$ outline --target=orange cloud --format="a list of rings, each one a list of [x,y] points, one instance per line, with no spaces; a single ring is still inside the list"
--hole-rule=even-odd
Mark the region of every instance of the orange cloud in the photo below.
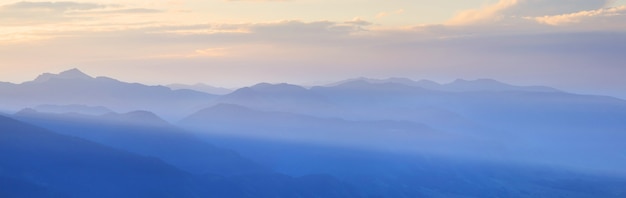
[[[467,25],[479,23],[491,22],[496,21],[501,17],[500,13],[505,10],[509,8],[514,6],[519,3],[519,0],[500,0],[498,3],[484,7],[479,9],[467,10],[460,13],[445,23],[448,25]]]

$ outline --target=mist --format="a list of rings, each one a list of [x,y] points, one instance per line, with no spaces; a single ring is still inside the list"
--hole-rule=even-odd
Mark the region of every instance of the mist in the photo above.
[[[0,162],[2,185],[23,187],[0,192],[19,197],[31,192],[53,197],[65,195],[99,197],[128,195],[153,196],[148,189],[157,188],[165,190],[173,196],[290,197],[297,195],[305,197],[444,197],[453,196],[492,197],[496,194],[509,197],[557,196],[590,197],[622,197],[626,181],[624,144],[620,141],[626,138],[626,101],[609,96],[577,94],[546,86],[517,86],[491,79],[459,80],[442,84],[430,80],[354,78],[317,86],[305,86],[283,83],[260,83],[219,94],[202,91],[226,91],[208,86],[177,85],[176,89],[125,82],[106,77],[91,77],[76,68],[56,74],[46,73],[33,80],[19,84],[8,83],[0,84],[2,107],[2,155],[8,160]],[[131,187],[133,182],[143,182],[142,188]],[[98,194],[108,188],[117,188],[121,190]],[[29,161],[18,156],[27,156],[38,161]],[[72,177],[74,182],[65,182],[64,177]],[[137,172],[137,167],[146,168],[146,172]],[[102,171],[117,175],[109,178]],[[587,186],[589,190],[579,189],[579,185]],[[74,163],[71,167],[61,164]]]

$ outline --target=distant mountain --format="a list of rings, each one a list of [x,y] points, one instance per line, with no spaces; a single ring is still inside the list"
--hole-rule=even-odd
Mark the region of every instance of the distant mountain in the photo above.
[[[371,84],[382,84],[391,83],[423,88],[433,90],[442,91],[461,92],[484,91],[518,91],[541,92],[562,92],[553,88],[542,86],[516,86],[507,84],[491,79],[464,80],[458,79],[450,83],[444,84],[440,84],[432,81],[426,80],[415,81],[407,78],[394,78],[382,79],[360,78],[350,79],[326,85],[326,87],[333,87],[348,83],[357,82],[359,81]]]
[[[406,94],[425,93],[440,92],[437,90],[432,90],[421,87],[409,85],[403,83],[389,82],[377,83],[379,82],[371,82],[367,80],[356,80],[354,81],[349,81],[330,87],[325,87],[319,86],[313,87],[309,90],[318,90],[326,88],[342,89],[357,92],[369,93],[374,94],[380,94],[381,92],[397,94]]]
[[[451,83],[442,85],[442,89],[441,87],[440,90],[453,91],[504,91],[517,91],[540,92],[562,92],[553,88],[542,86],[515,86],[507,84],[491,79],[479,79],[471,81],[459,79]]]
[[[114,124],[119,126],[126,125],[137,126],[169,128],[173,127],[170,123],[164,120],[155,114],[151,112],[147,111],[143,111],[133,111],[125,113],[114,113],[114,112],[101,115],[97,117],[90,117],[94,119],[93,121]],[[26,115],[22,111],[17,113],[17,115]],[[83,118],[90,118],[87,114]],[[78,114],[74,116],[82,116]]]
[[[495,147],[504,147],[509,156],[521,161],[567,165],[579,168],[590,167],[594,169],[615,170],[622,165],[626,165],[626,161],[618,151],[626,148],[616,140],[626,138],[626,134],[619,131],[626,131],[626,101],[610,97],[572,94],[562,92],[522,91],[483,91],[459,92],[437,91],[393,83],[375,84],[357,81],[332,87],[314,87],[310,90],[325,98],[336,106],[340,107],[353,114],[345,119],[377,119],[410,120],[429,117],[436,118],[436,112],[451,112],[455,121],[451,122],[443,115],[440,119],[421,121],[433,127],[454,134],[472,133],[478,137],[486,138],[500,143]],[[420,109],[433,109],[438,111],[430,112],[419,112]],[[576,157],[566,154],[572,152],[580,153]],[[580,158],[585,158],[584,162],[580,162]],[[606,162],[611,159],[611,163]]]
[[[325,85],[322,86],[327,87],[331,87],[336,86],[347,83],[356,81],[360,81],[369,83],[373,84],[377,84],[394,83],[406,85],[426,88],[430,88],[440,86],[442,86],[434,81],[426,80],[415,81],[408,78],[397,78],[377,79],[361,77],[360,78],[356,78],[344,80],[337,82],[332,83]]]
[[[46,73],[40,75],[34,80],[32,82],[40,83],[45,82],[56,79],[65,79],[69,80],[71,79],[90,80],[94,78],[90,76],[75,68],[65,71],[64,71],[58,74]]]
[[[531,132],[534,139],[525,139],[529,136],[508,136],[504,134],[489,134],[485,132],[478,135],[495,138],[491,142],[464,136],[462,132],[451,134],[446,131],[423,132],[426,126],[414,123],[397,121],[354,121],[316,117],[283,112],[267,112],[230,104],[220,104],[200,111],[183,120],[180,125],[197,129],[199,136],[215,140],[221,145],[236,149],[244,155],[280,171],[294,175],[322,173],[332,175],[352,185],[359,192],[371,197],[555,197],[622,197],[626,191],[621,190],[626,184],[622,172],[607,176],[569,172],[571,167],[563,168],[563,163],[579,163],[587,165],[604,165],[610,169],[617,170],[622,161],[617,161],[619,154],[623,149],[610,150],[609,147],[618,146],[622,136],[615,134],[611,135],[616,141],[597,140],[614,132],[586,136],[590,140],[608,144],[600,147],[594,143],[571,139],[566,135],[559,138],[549,131]],[[426,152],[401,152],[408,145]],[[575,152],[574,158],[590,160],[585,162],[567,158],[565,152]],[[537,163],[537,159],[546,160],[546,156],[553,164]],[[548,136],[547,142],[541,142],[541,135]],[[461,141],[454,141],[451,137],[460,137]],[[458,155],[439,152],[450,151]],[[582,170],[595,173],[588,168]],[[529,160],[528,155],[536,156]],[[371,106],[360,104],[363,108]],[[505,133],[509,131],[495,131]]]
[[[154,112],[169,120],[173,120],[195,111],[201,106],[216,98],[216,95],[190,90],[174,90],[161,86],[149,86],[136,83],[127,83],[105,77],[93,78],[76,69],[72,69],[58,74],[43,74],[33,81],[17,84],[0,84],[0,109],[14,112],[26,107],[33,107],[41,105],[72,105],[77,104],[89,106],[103,106],[118,112],[124,112],[136,110],[146,110]]]
[[[101,106],[90,106],[73,104],[71,105],[51,105],[47,104],[45,105],[39,105],[35,107],[33,107],[33,109],[40,112],[51,113],[75,113],[91,115],[101,115],[109,113],[112,113],[113,111],[105,107]]]
[[[253,173],[266,173],[270,171],[242,157],[232,151],[215,147],[191,134],[171,125],[151,112],[137,111],[122,114],[112,113],[99,116],[95,116],[76,114],[62,114],[40,113],[29,108],[16,113],[14,117],[23,121],[59,132],[63,134],[82,138],[116,148],[121,149],[148,156],[158,157],[166,162],[186,171],[199,174],[211,173],[217,175],[231,175]]]
[[[302,112],[313,113],[334,108],[325,98],[314,93],[303,87],[284,83],[278,84],[261,83],[253,86],[241,88],[229,94],[220,97],[212,103],[213,105],[222,103],[231,104],[236,104],[242,106],[252,107],[256,109],[271,111],[298,112]]]
[[[574,94],[542,88],[516,87],[489,80],[465,81],[460,80],[446,85],[441,85],[441,89],[427,88],[400,83],[407,80],[391,79],[395,82],[370,82],[366,80],[355,80],[328,87],[319,86],[307,89],[299,86],[283,84],[266,84],[240,89],[230,94],[219,97],[214,104],[234,104],[253,111],[233,116],[227,116],[236,110],[215,111],[209,114],[214,116],[200,116],[204,110],[186,118],[182,123],[187,127],[209,126],[210,132],[229,131],[226,127],[234,126],[241,133],[256,137],[254,133],[267,134],[290,131],[294,133],[314,134],[315,128],[321,134],[332,131],[341,131],[337,125],[319,119],[340,120],[351,122],[390,121],[420,123],[447,135],[451,139],[461,139],[469,141],[453,144],[456,150],[451,147],[449,151],[477,153],[488,158],[499,158],[504,155],[513,160],[531,163],[545,163],[558,164],[580,168],[592,167],[597,170],[615,170],[626,163],[626,159],[622,158],[619,150],[626,149],[618,140],[626,137],[626,115],[626,101],[610,97]],[[258,116],[254,119],[246,118],[259,112],[274,112]],[[327,134],[328,141],[337,141],[333,137],[340,133]],[[572,152],[581,153],[576,157],[566,154]],[[265,120],[265,123],[255,123],[254,120]],[[578,162],[581,157],[587,159],[582,162]],[[605,163],[609,159],[616,159],[609,163]],[[288,113],[279,116],[275,113]],[[424,147],[414,146],[420,150]],[[248,123],[249,119],[252,124],[236,124]],[[310,120],[303,123],[299,120]]]
[[[219,134],[227,136],[246,137],[281,141],[300,142],[312,144],[334,145],[367,149],[389,149],[407,152],[407,151],[418,152],[425,148],[434,151],[444,151],[457,146],[451,146],[441,150],[436,150],[443,145],[452,145],[461,135],[454,137],[450,134],[433,129],[426,125],[414,122],[385,120],[353,121],[334,118],[322,118],[306,115],[301,115],[293,113],[281,112],[260,111],[241,106],[230,104],[219,104],[199,111],[182,120],[179,124],[187,128],[198,132],[199,137],[205,134]],[[467,146],[474,140],[470,137],[464,139]]]
[[[57,74],[43,74],[33,81],[20,84],[0,83],[0,111],[15,113],[8,115],[0,113],[0,197],[54,196],[91,197],[97,196],[174,197],[625,197],[625,177],[626,101],[612,97],[574,94],[539,86],[515,86],[489,79],[459,80],[445,84],[425,80],[419,81],[404,78],[376,79],[353,79],[330,85],[307,88],[295,85],[262,83],[219,96],[191,90],[175,90],[165,87],[127,83],[104,77],[94,78],[75,69]],[[172,125],[179,118],[185,119]]]
[[[309,89],[295,86],[263,84],[259,87],[242,88],[234,101],[231,95],[222,96],[218,101],[230,104],[218,104],[195,113],[180,122],[181,126],[195,129],[207,139],[219,139],[218,144],[233,148],[259,162],[291,174],[327,173],[337,177],[353,185],[358,190],[372,197],[618,197],[624,196],[624,172],[621,167],[626,164],[622,151],[626,149],[621,142],[626,136],[626,101],[609,97],[573,94],[557,91],[509,88],[501,89],[497,83],[481,80],[474,82],[456,82],[454,90],[434,89],[394,82],[379,83],[364,81],[352,81],[329,87],[313,87]],[[434,129],[434,138],[423,133],[410,133],[416,124]],[[397,152],[410,146],[420,152],[403,155]],[[312,102],[325,104],[326,108],[308,106]]]
[[[547,166],[532,166],[516,164],[509,161],[479,161],[471,159],[451,158],[428,154],[403,154],[395,152],[368,151],[338,146],[306,144],[283,141],[276,141],[242,137],[222,137],[215,137],[225,146],[239,149],[242,155],[249,156],[263,164],[270,165],[280,171],[294,175],[317,173],[324,173],[332,175],[349,184],[366,197],[400,197],[404,198],[421,197],[510,197],[521,198],[544,197],[573,197],[582,198],[605,197],[623,197],[626,192],[626,180],[624,176],[584,174]]]
[[[191,85],[181,84],[171,84],[166,86],[174,90],[176,90],[185,89],[198,91],[216,95],[224,95],[233,92],[233,90],[225,88],[220,87],[216,87],[208,85],[202,83],[198,83],[198,84]]]

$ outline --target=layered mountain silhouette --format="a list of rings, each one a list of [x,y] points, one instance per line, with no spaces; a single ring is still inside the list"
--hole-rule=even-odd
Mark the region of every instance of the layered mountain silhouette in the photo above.
[[[608,197],[623,197],[625,192],[622,188],[626,185],[626,181],[623,177],[591,174],[583,174],[558,168],[551,168],[543,166],[527,166],[516,163],[473,160],[444,157],[436,155],[425,155],[405,154],[394,152],[367,151],[359,149],[315,144],[307,144],[251,138],[237,138],[221,136],[214,136],[210,139],[219,139],[222,146],[237,148],[243,155],[248,156],[261,163],[270,165],[279,171],[294,175],[304,175],[319,172],[330,174],[352,185],[355,189],[368,197],[530,197],[586,197],[590,198],[595,196]]]
[[[402,140],[413,140],[415,150],[437,149],[430,144],[420,144],[419,140],[431,138],[430,134],[445,139],[441,145],[463,154],[472,153],[489,158],[500,158],[505,155],[508,160],[542,164],[546,163],[601,170],[617,170],[626,163],[621,151],[626,149],[619,140],[626,138],[626,101],[610,97],[572,94],[545,87],[525,87],[509,85],[491,80],[463,81],[459,80],[444,87],[459,87],[451,90],[428,88],[424,86],[411,85],[408,80],[396,79],[377,81],[359,79],[347,81],[333,86],[305,88],[287,84],[261,84],[241,89],[217,99],[215,106],[199,111],[183,120],[182,125],[196,131],[242,133],[251,136],[310,137],[312,133],[329,138],[317,138],[318,142],[336,142],[346,136],[363,138],[358,132],[367,130],[352,126],[348,127],[336,120],[355,123],[373,123],[366,128],[391,136],[397,136],[383,128],[393,125],[400,128],[407,122],[420,124],[438,131],[433,133],[412,132],[413,138],[403,137],[387,144],[406,145]],[[247,111],[220,103],[237,105],[253,111]],[[385,127],[385,121],[396,121]],[[572,152],[579,153],[575,156],[567,154]],[[372,144],[377,141],[363,140]],[[459,138],[464,142],[454,142]],[[421,82],[416,84],[433,84]]]
[[[190,175],[174,168],[157,159],[140,156],[80,139],[61,135],[5,117],[0,117],[0,152],[1,157],[0,166],[3,170],[0,174],[5,178],[9,178],[41,187],[50,191],[52,195],[59,197],[114,197],[118,196],[161,197],[177,196],[190,197],[193,193],[188,188],[194,185],[189,185]],[[4,190],[17,194],[22,192],[18,189],[7,189],[3,187]]]
[[[208,85],[202,83],[198,83],[198,84],[189,85],[183,84],[170,84],[166,86],[174,90],[186,89],[191,90],[199,91],[211,94],[218,95],[224,95],[233,92],[233,90],[225,88],[220,87],[216,87]]]
[[[350,79],[325,85],[331,87],[352,82],[363,82],[373,84],[383,84],[390,83],[401,84],[415,87],[419,87],[432,90],[461,92],[478,91],[522,91],[545,92],[562,92],[560,90],[544,86],[514,86],[491,79],[486,79],[468,80],[458,79],[450,83],[444,84],[440,84],[436,82],[428,80],[422,80],[416,81],[406,78],[397,78],[379,79],[361,78]]]
[[[311,92],[307,89],[300,86],[285,83],[277,84],[262,83],[249,87],[245,87],[237,90],[232,93],[222,96],[213,102],[213,104],[227,103],[228,104],[239,104],[239,105],[252,107],[263,110],[271,111],[302,112],[313,113],[321,110],[334,108],[332,103],[330,103],[323,97]]]
[[[137,110],[145,110],[152,111],[167,119],[176,119],[194,111],[196,107],[202,105],[215,98],[215,95],[191,90],[175,90],[162,86],[151,86],[135,83],[128,83],[105,77],[92,77],[75,68],[58,74],[42,74],[33,81],[26,82],[19,84],[0,84],[0,109],[15,112],[26,107],[35,107],[41,105],[73,105],[102,106],[118,112],[123,112]]]
[[[619,197],[624,195],[620,189],[624,180],[580,174],[555,169],[582,171],[592,175],[596,173],[624,175],[620,167],[626,163],[622,151],[626,149],[621,142],[626,132],[626,101],[610,97],[574,94],[543,87],[517,87],[489,80],[474,82],[456,81],[454,86],[459,88],[448,90],[397,82],[371,82],[358,80],[325,87],[321,86],[309,88],[285,84],[263,84],[241,89],[217,99],[220,103],[196,112],[185,119],[179,124],[209,139],[220,139],[221,145],[233,148],[261,163],[291,174],[329,173],[355,186],[360,191],[372,196],[391,197],[530,197],[542,196],[591,197],[598,196]],[[420,152],[398,156],[398,149],[408,144]],[[345,146],[360,140],[368,144],[369,150],[356,146]],[[384,142],[388,149],[375,146],[378,141]],[[590,190],[582,190],[575,186],[587,186]],[[295,138],[302,138],[310,141],[299,141]],[[401,137],[395,139],[386,136]],[[403,136],[396,133],[411,135]]]
[[[197,138],[192,134],[171,125],[151,112],[141,111],[135,111],[121,114],[115,113],[110,113],[98,116],[85,115],[74,113],[66,114],[40,113],[31,109],[26,109],[17,113],[14,117],[28,123],[57,131],[62,134],[83,138],[109,146],[148,156],[155,156],[179,168],[189,172],[199,174],[232,175],[252,173],[270,173],[269,169],[260,166],[240,156],[233,151],[217,148],[212,145]]]
[[[91,115],[101,115],[109,113],[112,113],[113,111],[105,107],[101,106],[90,106],[73,104],[71,105],[41,105],[31,108],[33,109],[40,112],[53,113],[77,113]]]
[[[0,197],[308,197],[622,197],[626,195],[625,146],[622,140],[626,139],[626,101],[610,97],[569,93],[545,86],[515,86],[489,79],[463,80],[442,84],[426,80],[416,81],[404,78],[375,79],[361,78],[347,80],[323,86],[307,87],[284,83],[276,84],[262,83],[219,94],[207,86],[149,86],[136,83],[128,83],[105,77],[92,77],[75,68],[58,74],[44,73],[32,81],[19,84],[0,83],[0,126]]]
[[[361,197],[347,185],[328,175],[309,175],[297,178],[275,173],[238,175],[227,177],[209,174],[191,174],[176,168],[156,158],[143,156],[121,150],[115,149],[93,142],[74,137],[62,135],[9,118],[0,116],[0,157],[4,160],[0,160],[0,186],[0,195],[7,197],[171,197],[337,197]],[[182,156],[188,153],[177,153]]]
[[[300,115],[295,113],[260,111],[232,104],[220,104],[198,111],[180,122],[182,126],[196,130],[203,130],[235,136],[250,137],[265,139],[324,144],[371,149],[378,148],[378,149],[393,148],[397,150],[407,149],[412,150],[419,150],[412,145],[441,144],[455,139],[444,132],[438,131],[420,123],[404,121],[379,120],[375,121],[353,121],[335,118],[322,118],[306,115]]]

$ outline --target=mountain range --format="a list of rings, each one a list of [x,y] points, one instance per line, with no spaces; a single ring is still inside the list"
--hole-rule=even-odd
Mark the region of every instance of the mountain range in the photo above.
[[[376,79],[358,78],[320,86],[306,87],[284,83],[275,84],[261,83],[228,92],[201,91],[201,86],[153,86],[123,82],[106,77],[92,77],[75,68],[58,74],[42,74],[34,80],[20,84],[0,83],[0,159],[0,197],[378,197],[626,197],[625,147],[622,140],[626,139],[626,101],[614,97],[570,93],[544,86],[515,86],[489,79],[459,80],[445,84],[424,80],[417,81],[403,78]]]
[[[383,141],[387,144],[398,145],[393,148],[445,151],[447,153],[496,160],[512,160],[524,163],[560,165],[570,168],[591,169],[595,171],[623,172],[620,167],[626,165],[626,159],[621,151],[626,150],[621,141],[626,135],[626,101],[612,97],[574,94],[546,88],[519,88],[488,90],[490,86],[474,91],[452,91],[436,90],[394,82],[374,83],[363,80],[355,80],[332,86],[318,86],[307,89],[296,85],[282,84],[260,84],[238,90],[213,101],[214,105],[189,116],[181,122],[182,126],[203,133],[216,133],[229,131],[231,135],[246,133],[252,136],[259,131],[267,131],[256,136],[285,138],[290,136],[288,132],[298,131],[298,137],[325,136],[329,138],[305,138],[329,144],[339,141],[343,135],[362,138],[367,147],[376,147],[378,140],[389,140],[386,134],[403,140]],[[396,121],[392,128],[402,128],[403,123],[426,126],[436,133],[423,133],[423,128],[395,130],[404,134],[413,134],[411,139],[378,127],[389,121]],[[336,120],[367,123],[377,127],[365,127],[382,134],[370,133],[366,137],[357,135],[365,129],[352,126],[347,128]],[[242,108],[223,110],[226,106],[219,104],[231,104],[257,111],[236,114]],[[418,140],[424,140],[435,136],[442,144],[423,144]],[[479,80],[475,85],[494,84],[492,80]],[[576,156],[568,155],[575,151]],[[326,123],[319,120],[329,119]],[[403,145],[413,145],[408,148]]]
[[[346,185],[329,176],[321,175],[310,175],[296,178],[276,173],[243,174],[227,177],[210,174],[192,174],[181,170],[164,162],[159,158],[140,155],[79,138],[60,134],[6,117],[0,116],[0,157],[4,160],[0,161],[0,186],[0,194],[4,197],[170,197],[360,197]],[[203,151],[210,157],[217,157],[211,150]],[[190,153],[177,151],[179,155],[186,155]],[[119,129],[124,133],[133,129]],[[134,134],[124,134],[130,138]],[[244,171],[246,167],[237,167]],[[139,144],[147,140],[139,140]]]
[[[174,90],[178,90],[185,89],[198,91],[216,95],[224,95],[232,92],[233,90],[225,88],[212,86],[201,83],[197,83],[197,84],[190,85],[182,84],[170,84],[166,86]]]
[[[364,82],[372,84],[382,84],[391,83],[400,84],[417,87],[421,87],[426,89],[444,91],[464,92],[475,91],[526,91],[549,92],[562,92],[559,90],[554,88],[543,86],[516,86],[507,84],[491,79],[486,79],[468,80],[458,79],[450,83],[442,84],[428,80],[423,80],[415,81],[411,79],[405,78],[372,79],[370,78],[360,77],[362,78],[357,78],[345,80],[325,85],[327,87],[331,87],[351,82]]]
[[[92,77],[75,68],[58,74],[45,73],[39,76],[35,80],[18,84],[5,83],[0,85],[0,110],[11,112],[16,112],[26,107],[35,107],[41,105],[73,105],[102,106],[118,112],[124,112],[136,110],[146,110],[154,112],[167,119],[176,119],[194,111],[196,107],[200,106],[215,98],[215,95],[191,90],[175,90],[162,86],[149,86],[137,83],[128,83],[105,77]]]
[[[217,148],[207,142],[200,140],[193,135],[168,123],[152,113],[143,111],[136,111],[122,114],[112,113],[99,116],[84,115],[75,113],[67,114],[41,113],[31,109],[26,109],[16,113],[13,117],[25,122],[56,131],[61,134],[82,138],[116,148],[129,151],[143,155],[158,157],[166,162],[186,171],[197,174],[234,175],[248,173],[267,173],[269,170],[239,156],[233,151]]]

